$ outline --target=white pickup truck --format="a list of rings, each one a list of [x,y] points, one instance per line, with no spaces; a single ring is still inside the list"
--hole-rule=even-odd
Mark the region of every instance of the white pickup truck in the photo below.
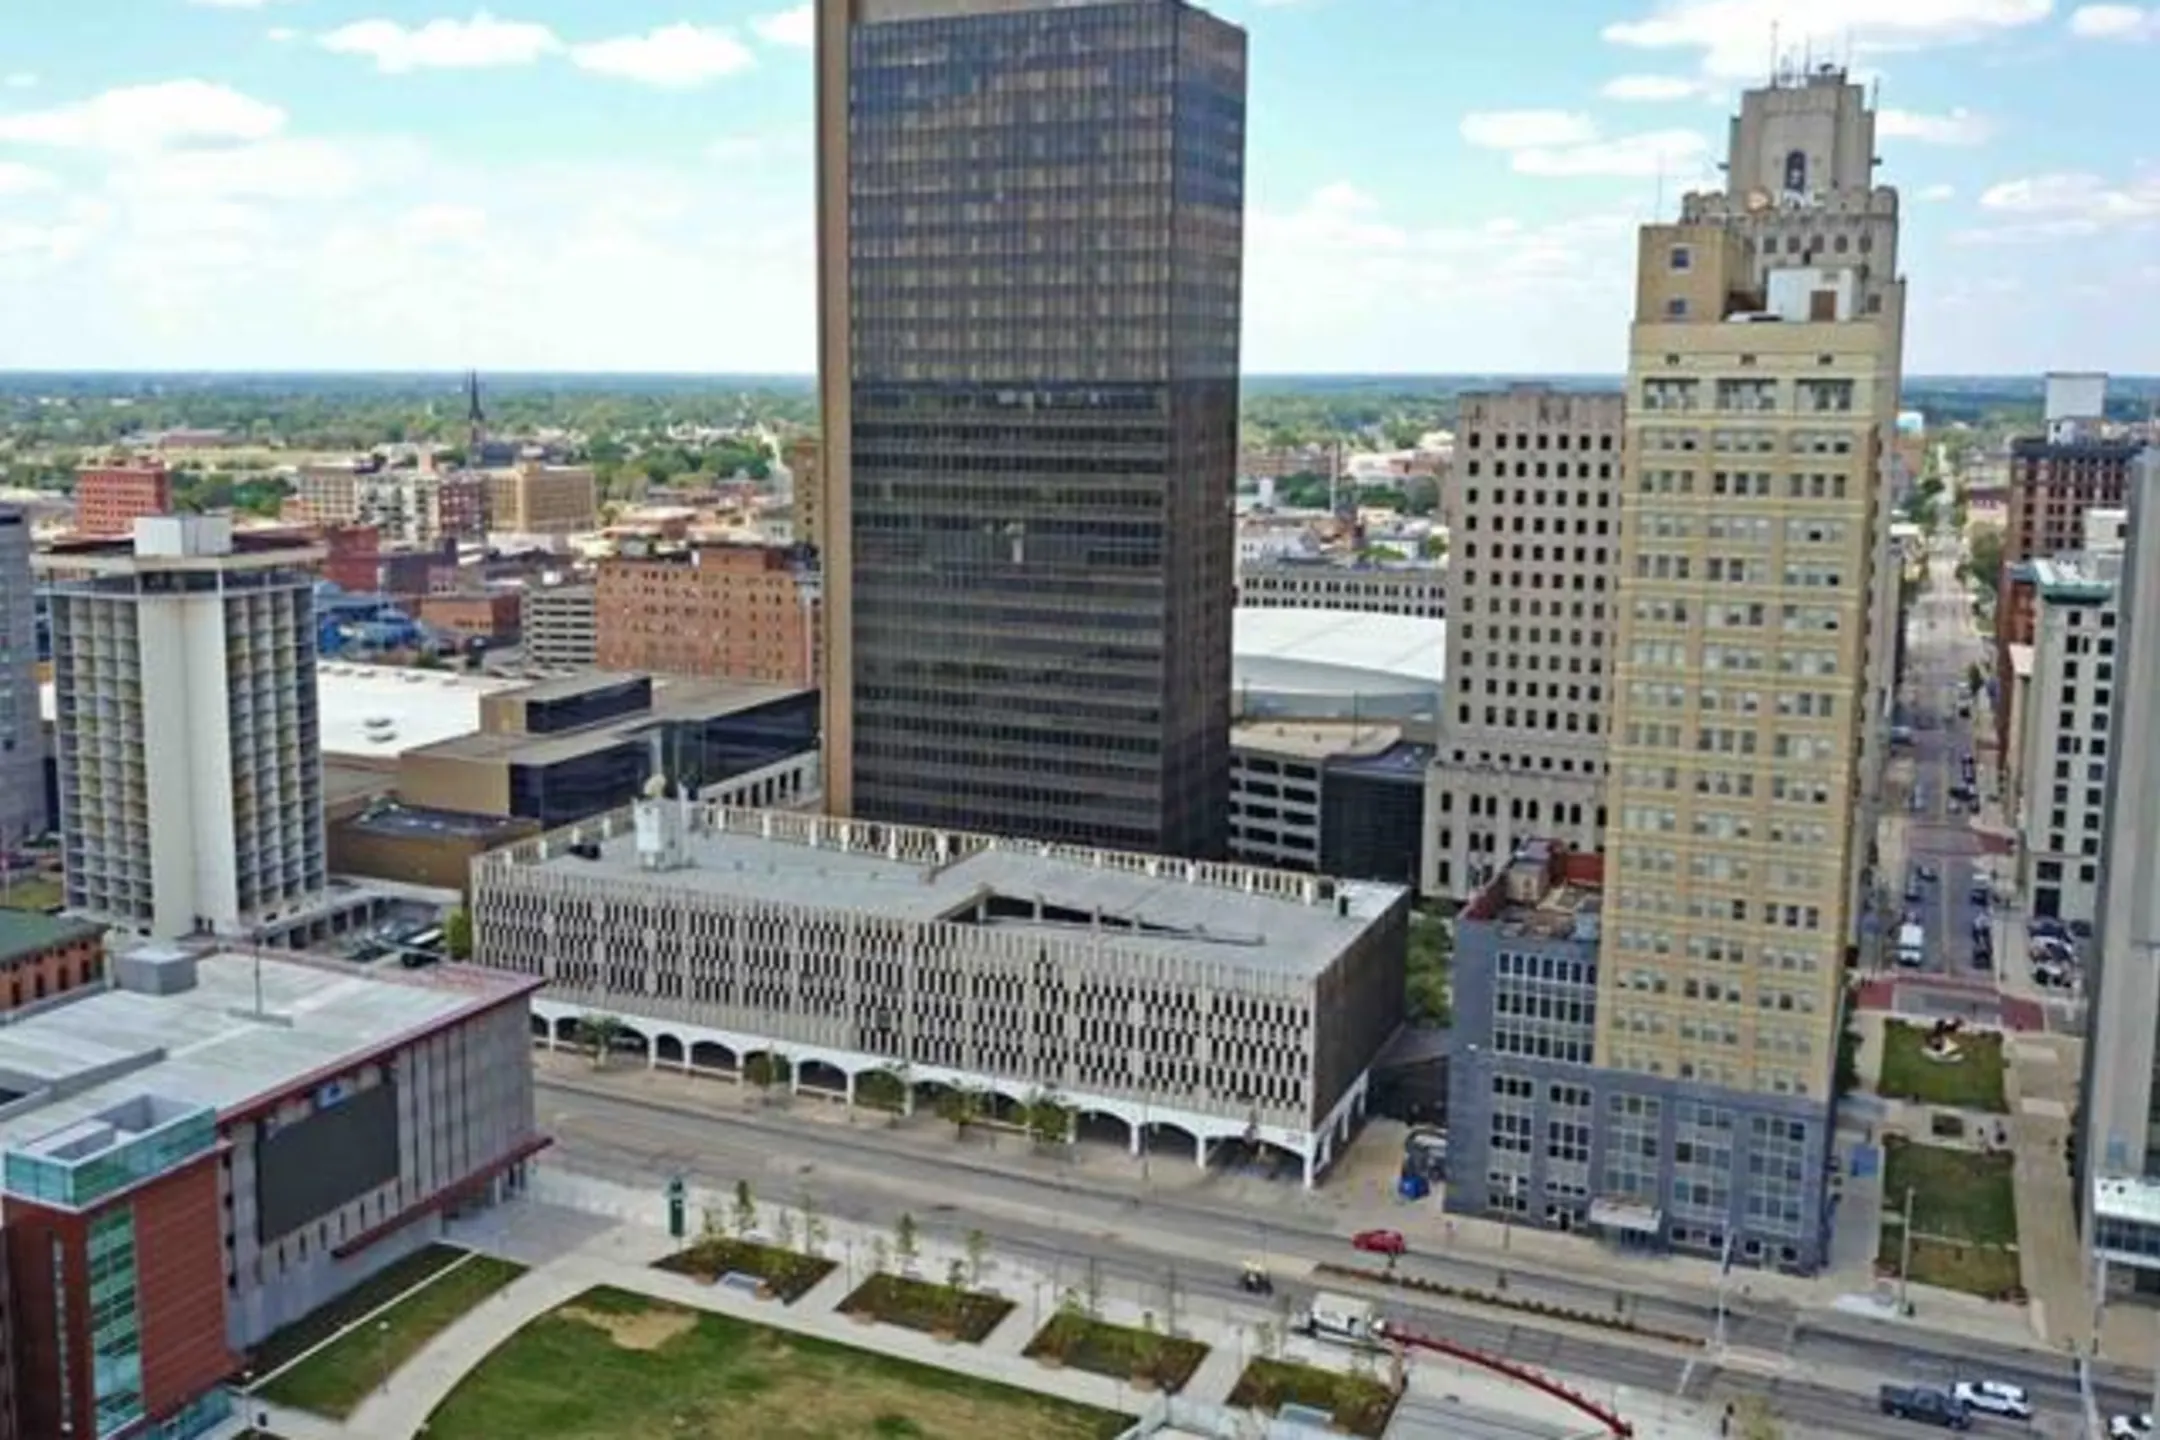
[[[1925,935],[1923,926],[1916,922],[1908,922],[1901,925],[1897,937],[1896,958],[1900,967],[1917,968],[1925,963]]]

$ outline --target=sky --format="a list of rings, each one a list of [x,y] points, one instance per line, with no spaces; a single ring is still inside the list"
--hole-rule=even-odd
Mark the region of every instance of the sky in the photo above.
[[[14,0],[0,26],[0,369],[440,369],[808,373],[814,366],[810,6],[779,0],[496,0],[485,10],[434,0]],[[1615,373],[1623,367],[1636,226],[1711,186],[1739,88],[1763,80],[1775,55],[1844,61],[1879,86],[1881,177],[1904,195],[1909,373],[2035,374],[2053,368],[2160,372],[2160,161],[2146,87],[2160,62],[2160,6],[1986,0],[1212,0],[1251,35],[1243,362],[1248,373]]]

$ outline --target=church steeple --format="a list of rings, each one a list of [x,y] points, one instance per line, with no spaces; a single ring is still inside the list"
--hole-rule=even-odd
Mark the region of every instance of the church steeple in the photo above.
[[[468,468],[478,468],[482,462],[482,454],[485,438],[485,415],[482,404],[478,376],[476,370],[469,372],[467,385],[469,434],[466,464]]]

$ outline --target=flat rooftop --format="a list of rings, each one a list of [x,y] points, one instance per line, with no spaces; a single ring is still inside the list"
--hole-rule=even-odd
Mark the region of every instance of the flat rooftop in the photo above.
[[[1242,865],[1194,863],[895,826],[850,825],[820,817],[712,806],[687,839],[688,867],[661,873],[642,869],[625,811],[577,829],[577,837],[597,842],[597,859],[569,852],[570,831],[480,858],[475,866],[514,866],[738,901],[838,910],[921,923],[951,920],[1015,934],[1079,937],[1094,933],[1098,915],[1105,936],[1127,951],[1281,974],[1316,975],[1407,892],[1383,883],[1335,881]],[[995,899],[990,919],[970,919]],[[1051,913],[1039,920],[1031,912],[1038,903]]]
[[[448,837],[495,840],[532,829],[535,822],[523,819],[445,810],[391,803],[375,807],[345,822],[349,828],[376,835],[410,838],[431,838]]]
[[[1255,721],[1232,726],[1231,746],[1267,755],[1317,761],[1352,757],[1368,757],[1383,754],[1402,738],[1399,726],[1297,721]]]
[[[96,937],[102,934],[102,927],[87,921],[10,908],[0,908],[0,968],[62,945]]]
[[[708,718],[736,713],[807,693],[794,687],[694,678],[654,678],[651,709],[623,715],[585,728],[548,734],[474,731],[446,738],[424,748],[429,756],[474,760],[496,760],[528,765],[549,765],[619,744],[657,723]],[[574,694],[589,688],[589,676],[564,677],[565,693]],[[552,695],[555,682],[544,682],[527,689]]]
[[[393,758],[403,752],[475,732],[479,728],[482,696],[523,688],[527,682],[482,674],[325,661],[316,666],[321,723],[321,747],[326,753]]]
[[[1367,685],[1408,685],[1438,689],[1444,678],[1446,620],[1320,608],[1239,606],[1233,611],[1233,655],[1239,683],[1269,688],[1306,689],[1347,694]]]
[[[260,960],[264,1020],[255,1017],[256,960],[252,956],[220,951],[198,960],[195,987],[164,996],[115,989],[81,995],[0,1027],[0,1088],[17,1096],[0,1119],[0,1147],[21,1147],[147,1093],[181,1107],[207,1106],[225,1112],[295,1088],[320,1072],[402,1039],[442,1027],[467,1013],[534,987],[522,977],[460,965],[388,972],[290,956]],[[48,1103],[37,1103],[38,1092],[109,1065],[117,1074]]]

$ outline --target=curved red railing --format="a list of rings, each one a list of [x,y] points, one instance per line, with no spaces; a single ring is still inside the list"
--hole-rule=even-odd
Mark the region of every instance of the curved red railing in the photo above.
[[[1387,1341],[1430,1350],[1484,1368],[1531,1387],[1570,1406],[1602,1426],[1617,1440],[1632,1440],[1634,1427],[1610,1408],[1531,1368],[1503,1358],[1486,1354],[1438,1337],[1422,1334],[1388,1323],[1377,1332]]]

